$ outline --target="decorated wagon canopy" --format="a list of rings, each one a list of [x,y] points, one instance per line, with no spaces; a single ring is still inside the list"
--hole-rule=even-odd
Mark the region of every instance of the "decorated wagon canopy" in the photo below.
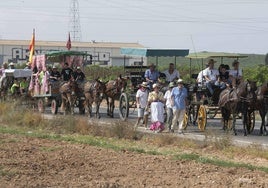
[[[60,63],[63,66],[64,63],[68,63],[70,67],[75,67],[79,66],[83,67],[83,62],[88,55],[86,52],[76,51],[49,51],[44,54],[40,55],[37,55],[33,57],[33,60],[31,66],[33,70],[34,67],[38,67],[36,68],[39,69],[45,70],[46,64]]]

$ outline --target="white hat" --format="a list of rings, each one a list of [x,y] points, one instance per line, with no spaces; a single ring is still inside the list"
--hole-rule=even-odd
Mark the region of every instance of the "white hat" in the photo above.
[[[180,79],[176,82],[179,83],[183,83],[183,81],[184,80]]]
[[[53,69],[58,67],[55,66],[57,65],[53,65],[52,69],[53,67]]]
[[[170,88],[175,87],[175,86],[174,82],[170,82],[168,86]]]
[[[147,87],[147,82],[142,82],[143,83],[139,85],[142,87]]]
[[[14,66],[14,63],[12,62],[8,65],[10,66]]]
[[[76,70],[77,69],[81,69],[80,66],[77,66]]]
[[[159,87],[159,84],[155,83],[154,85],[153,83],[153,88]]]

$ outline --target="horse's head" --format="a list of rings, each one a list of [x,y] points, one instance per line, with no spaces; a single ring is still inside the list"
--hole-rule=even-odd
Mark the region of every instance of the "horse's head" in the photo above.
[[[97,96],[100,96],[102,98],[106,90],[106,84],[98,79],[96,79],[93,85],[93,90]]]
[[[255,92],[257,89],[257,82],[255,81],[247,80],[247,89],[246,87],[247,91],[248,92]]]
[[[124,92],[126,88],[127,84],[127,82],[128,78],[123,78],[120,74],[119,77],[116,79],[116,83],[117,91],[122,92]]]

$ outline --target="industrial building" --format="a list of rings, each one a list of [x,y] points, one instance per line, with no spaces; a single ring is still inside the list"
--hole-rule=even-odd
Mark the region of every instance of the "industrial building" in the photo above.
[[[130,57],[125,57],[120,54],[120,48],[143,48],[144,46],[138,43],[134,43],[100,42],[93,41],[89,42],[71,42],[71,50],[87,52],[89,55],[87,58],[88,62],[94,64],[114,66],[120,66],[124,64],[124,60],[126,65],[133,65],[139,63],[140,58],[134,59]],[[30,40],[0,40],[0,65],[4,62],[22,63],[26,63],[28,61],[29,53],[29,48]],[[35,54],[43,54],[49,51],[62,50],[67,50],[66,46],[66,42],[58,41],[35,41]],[[144,64],[146,64],[146,59],[144,59]]]

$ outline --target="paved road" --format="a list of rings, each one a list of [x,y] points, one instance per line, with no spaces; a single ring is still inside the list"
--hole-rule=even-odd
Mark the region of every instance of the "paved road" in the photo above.
[[[197,126],[188,126],[186,130],[183,135],[181,134],[177,134],[177,136],[187,138],[199,140],[211,139],[215,139],[215,137],[226,136],[226,132],[223,131],[221,122],[219,118],[215,118],[217,119],[208,119],[206,130],[206,131],[203,132],[199,131],[199,130]],[[234,144],[242,146],[250,146],[248,145],[259,147],[259,146],[268,149],[268,136],[260,136],[258,135],[260,126],[260,121],[256,121],[255,128],[255,129],[252,134],[247,136],[243,136],[243,128],[242,123],[240,119],[238,119],[236,125],[237,132],[238,134],[237,136],[231,135],[231,138]],[[106,111],[105,107],[100,109],[101,114],[101,118],[99,120],[95,119],[93,120],[95,121],[106,124],[112,123],[117,121],[120,120],[119,116],[118,111],[119,110],[115,109],[114,118],[111,118],[106,115]],[[130,112],[129,117],[127,121],[134,125],[137,115],[137,110],[133,111],[133,109],[130,109]],[[138,130],[144,132],[153,133],[153,132],[142,127],[139,127]],[[46,114],[49,114],[50,111],[48,107],[46,110]],[[172,134],[170,133],[165,133],[168,134]]]

